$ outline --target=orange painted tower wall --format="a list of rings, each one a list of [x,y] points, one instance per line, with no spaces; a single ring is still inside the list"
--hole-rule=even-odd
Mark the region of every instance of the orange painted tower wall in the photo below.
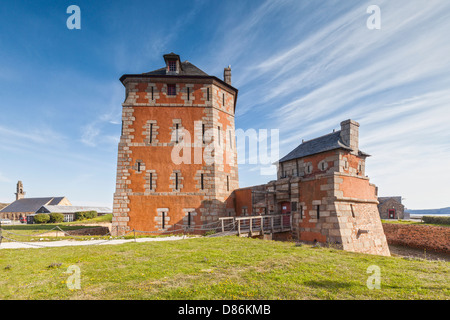
[[[234,215],[234,208],[231,193],[239,187],[235,138],[235,127],[234,114],[238,90],[231,86],[231,71],[225,68],[225,76],[226,82],[205,73],[187,61],[181,62],[178,55],[172,53],[164,56],[166,67],[147,73],[135,75],[124,75],[121,79],[126,91],[126,98],[123,104],[122,131],[118,149],[118,156],[116,190],[114,196],[112,233],[123,234],[132,230],[157,233],[176,231],[185,228],[195,232],[201,232],[201,227],[217,221],[220,216]]]

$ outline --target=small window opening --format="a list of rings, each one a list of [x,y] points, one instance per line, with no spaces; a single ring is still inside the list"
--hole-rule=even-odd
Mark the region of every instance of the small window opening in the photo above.
[[[152,181],[153,183],[152,179],[153,180],[152,174],[150,171],[149,184],[150,190],[154,189],[153,188],[153,186],[151,185],[153,185]]]
[[[165,229],[165,219],[166,213],[164,212],[162,212],[162,229]]]
[[[167,94],[171,96],[175,96],[176,94],[176,85],[174,84],[168,84],[167,87]]]

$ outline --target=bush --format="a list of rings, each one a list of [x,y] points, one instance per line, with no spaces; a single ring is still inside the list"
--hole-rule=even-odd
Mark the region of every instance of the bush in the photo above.
[[[52,213],[48,216],[50,216],[50,222],[53,223],[59,223],[64,222],[64,215],[61,213]]]
[[[450,217],[448,216],[441,216],[443,217],[435,216],[424,216],[423,215],[422,220],[424,223],[435,224],[441,224],[450,225]]]
[[[84,211],[80,212],[76,212],[75,215],[75,220],[79,220],[92,219],[96,217],[97,217],[98,213],[95,211]]]
[[[49,222],[50,218],[50,216],[49,214],[41,213],[34,216],[34,222],[38,224],[46,223]]]

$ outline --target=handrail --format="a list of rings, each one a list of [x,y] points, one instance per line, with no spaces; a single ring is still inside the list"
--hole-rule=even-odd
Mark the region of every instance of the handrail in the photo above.
[[[282,232],[286,231],[291,230],[292,226],[292,215],[289,213],[281,213],[283,214],[262,215],[254,216],[234,217],[235,221],[237,225],[237,232],[239,236],[243,232],[247,233],[247,229],[250,236],[254,232],[260,232],[262,233],[266,230],[272,232],[276,232],[275,229]],[[224,231],[223,220],[222,221],[222,231]],[[286,221],[285,217],[289,217],[289,221]]]

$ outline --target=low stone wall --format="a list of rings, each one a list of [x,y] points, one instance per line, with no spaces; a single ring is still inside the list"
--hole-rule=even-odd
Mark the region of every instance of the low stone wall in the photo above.
[[[75,230],[67,231],[65,232],[67,233],[74,236],[81,236],[92,235],[90,236],[97,235],[105,235],[109,233],[109,228],[107,227],[94,227],[92,228],[87,228]]]
[[[388,244],[399,245],[415,248],[423,249],[450,254],[450,227],[431,226],[423,225],[403,224],[387,223],[383,223],[383,228]]]

